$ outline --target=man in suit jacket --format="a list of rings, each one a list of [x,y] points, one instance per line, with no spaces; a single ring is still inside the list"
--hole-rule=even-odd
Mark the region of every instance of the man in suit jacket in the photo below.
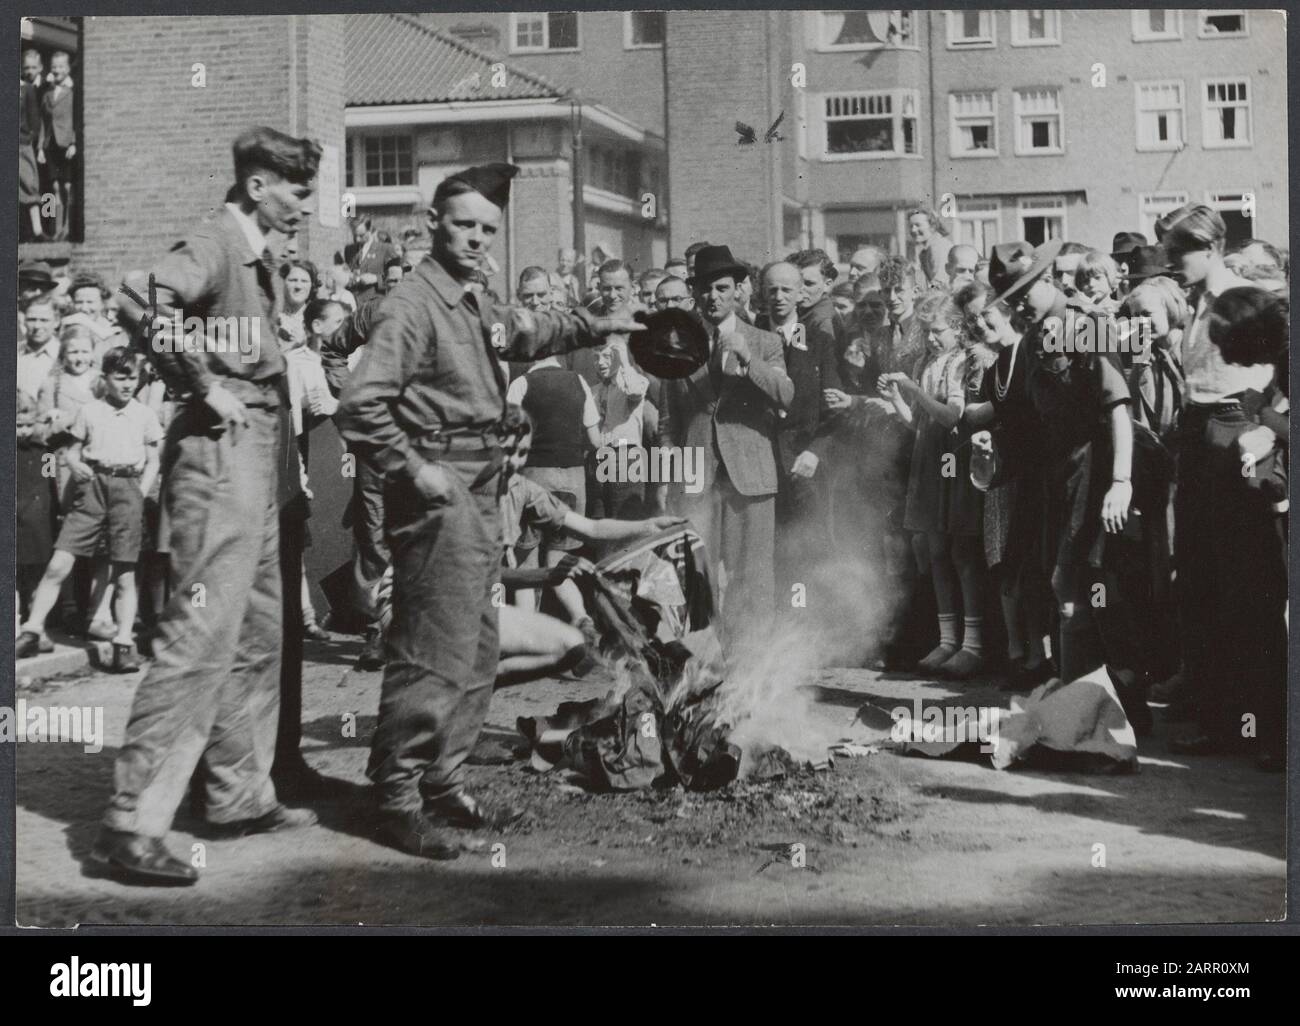
[[[379,238],[371,217],[367,215],[361,218],[354,227],[354,242],[344,248],[344,260],[352,272],[349,288],[358,304],[370,296],[382,291],[381,287],[384,277],[386,264],[393,258],[400,256],[395,247]]]
[[[59,196],[59,203],[56,227],[56,238],[66,238],[69,205],[72,201],[73,168],[78,149],[74,118],[73,83],[70,73],[70,57],[66,52],[60,51],[52,55],[48,87],[41,97],[42,120],[41,135],[37,148],[37,160],[47,165],[50,177]]]
[[[817,316],[816,304],[805,304],[801,270],[789,262],[776,262],[763,269],[761,287],[767,313],[758,326],[776,333],[782,340],[785,365],[795,391],[789,409],[781,414],[777,435],[779,489],[776,507],[777,538],[776,543],[777,596],[780,609],[804,607],[791,605],[795,583],[811,588],[818,577],[813,571],[819,549],[824,550],[829,531],[826,483],[829,475],[821,466],[828,452],[835,423],[833,414],[823,406],[824,390],[841,388],[835,345],[829,322]]]
[[[736,284],[748,274],[747,268],[735,260],[726,246],[707,246],[698,251],[690,284],[710,338],[710,361],[687,379],[665,382],[660,437],[703,461],[699,492],[688,492],[679,481],[670,487],[670,504],[675,511],[690,518],[716,560],[726,567],[727,579],[722,612],[724,633],[733,652],[748,637],[759,637],[769,626],[773,610],[775,511],[778,477],[773,445],[779,411],[789,409],[795,389],[785,369],[781,338],[744,323],[735,313]]]

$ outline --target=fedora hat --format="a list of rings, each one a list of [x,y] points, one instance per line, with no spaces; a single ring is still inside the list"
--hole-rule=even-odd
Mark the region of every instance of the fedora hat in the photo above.
[[[719,276],[730,275],[738,282],[747,278],[749,274],[747,266],[735,260],[728,246],[704,246],[696,253],[693,276],[688,279],[688,284],[692,286],[707,284]]]
[[[1113,260],[1119,262],[1125,259],[1124,255],[1138,248],[1148,246],[1148,239],[1144,234],[1136,232],[1119,232],[1114,235],[1110,254]]]
[[[990,259],[989,274],[989,283],[998,293],[993,303],[1009,302],[1033,284],[1040,276],[1051,268],[1064,243],[1061,239],[1050,240],[1035,248],[1024,240],[995,245]]]
[[[628,343],[629,350],[639,367],[650,374],[663,379],[678,379],[687,377],[706,364],[710,356],[708,333],[699,318],[691,312],[672,307],[653,312],[636,311],[633,318],[646,325],[646,330],[631,333]]]
[[[1126,252],[1122,252],[1113,256],[1120,268],[1121,276],[1132,282],[1139,281],[1158,276],[1170,276],[1175,272],[1169,265],[1169,259],[1162,244],[1138,246]]]

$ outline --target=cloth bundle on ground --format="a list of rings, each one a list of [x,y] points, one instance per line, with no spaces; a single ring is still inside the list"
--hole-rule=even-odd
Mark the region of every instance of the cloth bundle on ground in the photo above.
[[[530,743],[532,764],[538,771],[569,768],[592,790],[623,791],[682,784],[689,789],[710,790],[724,786],[738,775],[742,752],[726,738],[731,727],[717,716],[717,693],[723,679],[721,648],[712,627],[712,592],[701,540],[690,528],[677,528],[637,543],[603,560],[583,583],[592,615],[602,635],[602,651],[619,661],[620,684],[602,699],[562,703],[551,717],[520,717],[516,726]]]
[[[859,710],[852,742],[877,745],[903,754],[957,758],[991,757],[993,768],[1006,769],[1013,765],[1075,772],[1126,773],[1138,770],[1136,738],[1106,667],[1101,667],[1067,684],[1055,679],[1036,688],[1022,703],[1014,699],[1011,709],[930,705],[921,713],[919,721],[902,706],[892,712],[870,703]]]

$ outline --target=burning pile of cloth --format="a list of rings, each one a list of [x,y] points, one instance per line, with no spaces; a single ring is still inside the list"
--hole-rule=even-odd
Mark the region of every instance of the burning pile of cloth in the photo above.
[[[726,786],[740,774],[744,752],[729,739],[734,725],[727,721],[722,696],[724,669],[721,647],[713,626],[713,593],[701,540],[690,528],[675,528],[602,560],[587,582],[589,608],[602,633],[602,650],[618,662],[618,684],[605,698],[563,703],[551,717],[519,717],[517,727],[531,745],[531,765],[537,770],[568,769],[593,791],[627,791],[680,784],[691,790],[713,790]],[[791,762],[781,749],[767,747],[744,758],[747,775],[780,776]]]

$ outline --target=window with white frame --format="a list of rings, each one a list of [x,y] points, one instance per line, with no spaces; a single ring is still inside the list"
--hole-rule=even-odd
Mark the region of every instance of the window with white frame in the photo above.
[[[1155,239],[1155,223],[1164,215],[1188,203],[1188,192],[1172,192],[1148,193],[1140,194],[1138,200],[1138,230],[1150,239]]]
[[[969,157],[996,156],[998,152],[997,131],[997,98],[995,90],[983,91],[957,92],[949,94],[950,120],[950,154],[954,157]]]
[[[1226,230],[1225,246],[1229,248],[1255,237],[1255,205],[1253,193],[1239,191],[1227,192],[1206,192],[1206,204],[1218,212],[1224,221]]]
[[[1132,12],[1132,39],[1140,42],[1173,40],[1182,39],[1182,11],[1174,9],[1139,9]]]
[[[1059,45],[1061,40],[1060,15],[1058,10],[1011,10],[1011,46],[1036,46]]]
[[[968,9],[947,12],[947,48],[985,48],[995,46],[996,42],[994,12],[989,10]]]
[[[897,89],[885,91],[823,95],[820,99],[823,118],[822,157],[826,160],[912,156],[920,153],[920,137],[918,121],[919,100],[916,90]]]
[[[1063,140],[1063,115],[1059,88],[1053,87],[1020,88],[1014,91],[1015,137],[1015,154],[1020,155],[1060,154],[1064,152]]]
[[[1066,212],[1067,206],[1065,198],[1060,196],[1047,196],[1045,197],[1026,197],[1019,200],[1018,207],[1018,216],[1020,224],[1020,237],[1035,246],[1054,239],[1062,239],[1066,237]]]
[[[1202,109],[1203,145],[1207,148],[1249,147],[1252,143],[1252,125],[1249,78],[1221,78],[1203,80]]]
[[[1224,9],[1208,9],[1198,11],[1198,35],[1202,38],[1240,37],[1248,35],[1247,11],[1243,9],[1232,10]]]
[[[665,11],[631,11],[624,14],[624,45],[626,49],[646,49],[662,47],[665,36]]]
[[[996,198],[968,198],[957,200],[952,229],[953,243],[973,246],[982,254],[988,254],[993,246],[1000,241],[1000,205]]]
[[[817,24],[818,37],[817,42],[818,49],[826,51],[847,50],[863,50],[896,47],[917,47],[915,11],[909,10],[879,10],[859,11],[818,11]]]
[[[511,14],[511,52],[570,51],[579,49],[579,37],[578,14],[574,12],[526,12]]]
[[[367,135],[363,140],[365,172],[364,186],[371,187],[406,186],[414,185],[414,168],[412,156],[412,137],[408,134]]]
[[[1185,143],[1184,120],[1184,86],[1181,80],[1135,82],[1137,149],[1141,151],[1180,150]]]

